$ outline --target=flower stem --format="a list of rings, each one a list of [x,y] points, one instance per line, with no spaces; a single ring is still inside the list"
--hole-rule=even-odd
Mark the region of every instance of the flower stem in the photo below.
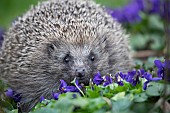
[[[75,77],[73,81],[72,84],[73,82],[76,87],[80,92],[83,96],[84,98],[85,96],[85,95],[81,89],[80,89],[76,83],[76,79]]]

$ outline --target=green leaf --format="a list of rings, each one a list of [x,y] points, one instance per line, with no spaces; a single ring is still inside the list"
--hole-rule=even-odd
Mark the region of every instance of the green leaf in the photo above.
[[[35,111],[33,111],[29,113],[64,113],[64,112],[58,112],[58,110],[57,109],[52,109],[52,108],[44,107],[44,108],[41,108]],[[66,112],[65,113],[66,113]]]
[[[121,92],[117,94],[113,97],[110,99],[117,101],[115,100],[123,99],[125,96],[125,92]]]
[[[14,110],[7,112],[10,113],[18,113],[18,109],[14,109]]]
[[[134,34],[132,38],[130,38],[131,46],[134,50],[139,50],[144,49],[146,44],[148,40],[148,35],[136,34],[135,35]]]
[[[0,98],[0,106],[5,109],[8,110],[13,110],[14,109],[12,104],[8,101],[2,100]]]
[[[97,98],[88,100],[90,101],[89,107],[87,108],[95,110],[96,108],[100,108],[104,105],[106,104],[106,103],[102,97]]]
[[[140,94],[136,94],[134,97],[134,102],[143,102],[147,100],[148,99],[148,95],[147,97],[146,93],[142,93]]]
[[[148,23],[149,29],[163,30],[164,28],[163,29],[163,24],[160,20],[160,17],[157,15],[151,15],[149,16],[148,17]]]
[[[4,91],[7,86],[1,79],[0,81],[0,92],[4,92]]]
[[[146,89],[146,94],[149,96],[160,96],[162,93],[164,88],[163,84],[159,83],[151,82],[148,86],[147,91]]]
[[[140,69],[144,64],[141,60],[135,59],[134,60],[135,64],[135,68],[138,69]]]
[[[72,100],[73,105],[76,106],[83,107],[83,108],[89,104],[88,99],[86,98],[79,97],[77,98]]]
[[[93,91],[90,87],[87,87],[86,94],[89,98],[95,98],[101,96],[101,94],[102,88],[98,86],[94,85],[93,87]]]
[[[118,113],[125,112],[129,111],[130,107],[132,103],[133,102],[126,98],[123,99],[121,99],[117,101],[113,101],[112,104],[112,113]]]
[[[151,35],[150,36],[150,40],[152,40],[151,49],[154,50],[162,50],[165,46],[165,41],[163,39],[165,38],[161,35],[163,34],[153,34]]]
[[[70,99],[66,97],[67,98],[62,97],[58,100],[56,100],[58,101],[54,103],[53,107],[55,110],[56,108],[58,112],[61,113],[71,113],[73,111],[74,107],[73,103],[72,105],[72,100],[70,100]]]

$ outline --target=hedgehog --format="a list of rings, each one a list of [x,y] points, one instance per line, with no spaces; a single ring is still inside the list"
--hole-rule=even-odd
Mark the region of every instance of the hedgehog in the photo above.
[[[44,96],[47,100],[52,98],[51,92],[57,91],[60,83],[61,78],[69,84],[76,76],[80,83],[87,85],[95,73],[99,71],[103,75],[109,73],[113,75],[118,71],[127,72],[132,66],[132,61],[128,41],[129,36],[119,23],[108,14],[105,7],[97,4],[93,1],[87,0],[50,0],[48,1],[43,1],[34,6],[24,14],[16,20],[13,23],[4,36],[4,41],[0,53],[0,69],[1,79],[8,83],[9,87],[15,91],[20,93],[22,97],[21,102],[21,107],[23,112],[29,112],[39,101],[39,97]]]

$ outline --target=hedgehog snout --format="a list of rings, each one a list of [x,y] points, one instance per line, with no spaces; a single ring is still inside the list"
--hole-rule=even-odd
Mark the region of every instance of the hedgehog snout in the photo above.
[[[80,78],[80,79],[84,77],[85,75],[85,71],[86,71],[84,67],[79,67],[75,69],[75,73],[76,77]]]

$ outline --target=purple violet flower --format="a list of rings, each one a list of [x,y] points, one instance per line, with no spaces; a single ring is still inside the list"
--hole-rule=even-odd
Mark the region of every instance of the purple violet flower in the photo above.
[[[144,73],[144,77],[147,81],[144,83],[143,88],[145,91],[147,88],[147,84],[152,81],[158,81],[163,79],[160,77],[156,77],[152,78],[152,75],[150,73],[146,72]]]
[[[144,2],[146,1],[141,0],[137,0],[135,1],[138,5],[138,8],[142,11],[144,11],[145,6],[144,8]]]
[[[117,82],[117,83],[119,86],[123,86],[124,85],[123,81],[119,81],[121,82]]]
[[[133,71],[129,71],[127,76],[125,78],[126,81],[130,83],[134,82],[133,81],[133,77],[135,76],[136,72],[136,70],[131,70]]]
[[[165,75],[165,71],[164,64],[159,60],[155,60],[154,62],[157,68],[158,68],[157,73],[158,77],[162,77],[162,79]]]
[[[21,94],[20,93],[16,93],[16,92],[9,88],[8,90],[7,88],[7,91],[5,93],[7,97],[12,98],[15,102],[19,102],[21,99]]]
[[[72,86],[67,86],[66,89],[67,92],[78,92],[80,91],[76,88],[78,87]],[[81,87],[79,86],[78,86],[79,88]]]
[[[139,74],[136,74],[136,70],[131,70],[133,71],[129,71],[127,76],[125,80],[130,83],[134,86],[136,86],[136,83],[137,85],[140,81],[139,80]]]
[[[123,86],[124,85],[123,81],[125,78],[126,74],[122,73],[123,72],[119,72],[115,75],[116,81],[116,82],[119,86]]]
[[[59,91],[61,92],[56,93],[52,92],[52,95],[55,100],[58,100],[60,94],[68,92],[79,92],[78,88],[75,86],[67,86],[67,83],[63,80],[61,78],[60,82]],[[78,87],[80,88],[82,87],[78,85],[78,80],[75,81],[75,82]]]
[[[142,19],[141,18],[139,14],[141,10],[136,1],[134,1],[132,2],[126,6],[124,7],[123,11],[127,22],[130,23],[138,22]]]
[[[112,77],[107,75],[108,76],[105,76],[103,85],[104,87],[108,85],[113,83]]]
[[[61,93],[66,93],[68,91],[66,89],[67,85],[65,81],[64,80],[60,80],[60,84],[59,89]]]
[[[138,77],[139,75],[142,79],[143,78],[145,77],[143,76],[145,72],[145,70],[144,69],[141,69],[137,70]]]
[[[170,6],[170,2],[163,1],[159,0],[132,0],[130,3],[123,7],[119,8],[111,9],[113,8],[106,8],[106,10],[108,13],[109,14],[114,18],[121,23],[135,23],[140,21],[141,19],[140,12],[143,12],[151,14],[157,14],[161,16],[161,17],[165,17],[166,14],[164,13],[167,11],[169,15],[170,13],[170,9],[164,9],[165,5]]]
[[[165,70],[167,67],[169,73],[170,71],[170,60],[165,60],[165,62],[163,63],[159,60],[155,60],[154,62],[157,68],[158,68],[157,72],[157,76],[162,78],[165,79],[166,73],[165,74],[166,70]],[[170,80],[170,77],[167,77],[168,80]]]
[[[9,88],[10,89],[7,89],[6,93],[5,91],[6,96],[12,98],[14,93],[14,91],[13,90]]]
[[[126,22],[126,20],[122,12],[123,12],[122,9],[118,8],[120,9],[115,9],[107,8],[106,11],[114,18],[121,23]]]
[[[127,75],[127,74],[120,72],[119,71],[119,76],[124,80]]]
[[[78,89],[74,86],[67,86],[67,84],[64,80],[60,80],[61,83],[59,88],[60,92],[60,93],[73,92],[78,92]],[[76,79],[76,83],[79,88],[81,86],[78,86],[78,81]]]
[[[127,5],[122,8],[114,8],[116,9],[107,8],[106,10],[111,16],[119,21],[119,22],[124,23],[133,23],[138,22],[142,19],[141,18],[139,14],[141,10],[143,7],[144,6],[138,6],[142,4],[137,4],[143,2],[138,0],[138,3],[137,1],[133,1],[131,2]]]
[[[96,83],[94,84],[99,85],[103,83],[104,81],[104,80],[100,74],[99,70],[98,73],[95,74],[93,79],[93,83]]]
[[[40,103],[45,100],[44,96],[41,96],[40,99]]]
[[[54,100],[58,100],[60,93],[56,93],[52,92],[52,97],[53,95]]]
[[[154,13],[158,13],[158,15],[161,11],[160,12],[161,8],[161,4],[160,0],[149,0],[149,1],[148,5],[149,3],[148,9],[148,13],[151,13],[149,14]],[[149,6],[150,6],[150,7],[149,8]]]

